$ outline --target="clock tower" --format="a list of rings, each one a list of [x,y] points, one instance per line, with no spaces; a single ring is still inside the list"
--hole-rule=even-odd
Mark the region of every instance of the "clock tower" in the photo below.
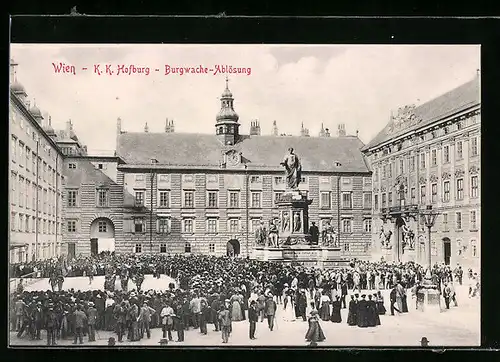
[[[221,101],[221,108],[216,117],[216,135],[224,146],[233,145],[238,141],[239,135],[239,128],[240,124],[238,123],[239,117],[235,111],[233,105],[234,99],[232,94],[228,87],[229,80],[226,75],[226,87],[220,99]]]

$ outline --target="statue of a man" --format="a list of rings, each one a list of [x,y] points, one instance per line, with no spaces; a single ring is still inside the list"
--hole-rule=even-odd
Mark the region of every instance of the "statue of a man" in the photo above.
[[[295,212],[293,216],[293,231],[296,232],[300,232],[301,228],[301,221],[300,214],[297,212]]]
[[[293,148],[288,148],[289,153],[284,157],[284,160],[279,164],[285,167],[285,173],[288,187],[291,189],[296,189],[301,181],[301,165],[298,156],[294,152]]]

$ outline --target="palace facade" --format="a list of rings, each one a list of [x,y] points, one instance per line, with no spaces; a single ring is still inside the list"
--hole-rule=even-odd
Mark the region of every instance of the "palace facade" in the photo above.
[[[478,77],[441,96],[419,106],[406,106],[393,115],[386,126],[363,150],[373,172],[373,204],[372,253],[374,257],[399,261],[414,260],[426,265],[428,231],[422,219],[422,209],[432,206],[432,210],[439,213],[431,230],[431,251],[432,263],[458,264],[477,270],[480,266],[480,221],[481,209],[480,186],[481,148],[480,81]],[[405,239],[405,233],[414,236]]]
[[[216,116],[214,134],[175,133],[173,121],[167,120],[165,132],[151,133],[146,123],[144,132],[135,133],[123,131],[121,118],[117,120],[117,148],[115,157],[97,159],[87,156],[70,155],[64,162],[67,174],[65,211],[66,223],[64,238],[68,245],[68,253],[87,255],[111,248],[120,253],[200,253],[226,256],[228,247],[242,256],[251,256],[255,242],[254,232],[262,220],[266,224],[279,216],[274,202],[286,191],[283,168],[279,165],[288,148],[292,147],[301,159],[303,170],[300,190],[313,200],[309,210],[309,218],[321,228],[331,222],[336,228],[344,257],[368,258],[370,249],[372,196],[371,173],[360,150],[363,145],[357,136],[346,136],[344,126],[339,126],[339,137],[331,137],[327,128],[321,137],[309,137],[309,133],[302,127],[301,136],[278,136],[277,124],[273,122],[273,135],[261,135],[260,123],[252,120],[249,135],[240,134],[239,116],[235,112],[233,104],[234,99],[226,84],[221,100],[221,109]]]
[[[10,231],[9,236],[10,262],[23,262],[31,260],[48,258],[60,255],[62,248],[62,208],[63,182],[63,154],[54,140],[50,117],[44,117],[34,101],[31,105],[25,89],[17,80],[15,72],[17,64],[11,60],[9,123],[9,138],[10,142],[9,163],[9,215]]]

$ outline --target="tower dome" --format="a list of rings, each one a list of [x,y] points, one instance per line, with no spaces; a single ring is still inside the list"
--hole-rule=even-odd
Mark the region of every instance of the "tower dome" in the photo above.
[[[10,87],[13,92],[16,93],[26,93],[24,86],[16,80],[16,81],[13,82]]]
[[[32,107],[29,110],[32,115],[36,118],[43,118],[42,114],[39,108],[37,107],[35,102],[34,102]]]
[[[48,116],[48,120],[47,124],[43,127],[44,131],[50,136],[56,136],[56,134],[52,126],[51,125],[51,118],[52,117]]]

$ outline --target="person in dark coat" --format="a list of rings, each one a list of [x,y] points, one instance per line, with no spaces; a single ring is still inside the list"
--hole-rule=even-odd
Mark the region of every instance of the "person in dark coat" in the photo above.
[[[330,321],[336,323],[340,323],[342,322],[341,313],[341,305],[340,298],[337,296],[335,301],[332,302],[332,312],[331,316]]]
[[[305,337],[306,341],[311,342],[310,346],[314,346],[319,342],[324,341],[326,338],[321,327],[319,323],[319,318],[317,310],[313,310],[310,317],[308,321],[309,327],[306,333]]]
[[[390,295],[390,311],[392,316],[394,316],[394,311],[397,311],[398,313],[402,312],[395,307],[397,291],[395,287],[391,290]]]
[[[374,294],[374,298],[376,302],[378,314],[381,315],[385,315],[386,311],[386,309],[384,305],[384,299],[380,290],[376,294]]]
[[[363,328],[364,328],[368,327],[367,318],[367,301],[365,300],[366,296],[364,293],[361,297],[362,298],[357,304],[357,309],[356,313],[357,319],[357,326]]]
[[[258,313],[256,307],[256,301],[252,300],[250,304],[250,307],[248,311],[249,329],[249,338],[252,340],[256,339],[255,334],[256,330],[256,326],[258,319]]]
[[[127,312],[125,309],[126,305],[125,301],[122,301],[121,306],[120,304],[116,304],[114,308],[114,317],[116,321],[117,330],[116,330],[118,337],[118,342],[122,342],[123,336],[125,334],[126,326],[126,318]]]
[[[89,302],[89,307],[87,311],[87,318],[88,332],[89,342],[91,342],[95,341],[95,329],[97,318],[97,310],[98,309],[94,308],[94,304],[93,302]]]
[[[201,334],[206,335],[207,335],[207,321],[209,317],[209,309],[207,308],[207,304],[203,298],[200,303],[201,307],[200,320],[199,322],[200,326],[200,330]]]
[[[211,312],[211,320],[214,325],[214,331],[219,331],[219,324],[218,313],[220,309],[220,302],[219,297],[217,294],[212,301],[210,310]]]
[[[307,319],[306,315],[307,299],[305,292],[305,290],[301,290],[299,294],[298,293],[298,298],[296,302],[298,314],[297,318],[298,317],[302,317],[303,321],[306,321]]]
[[[356,326],[357,324],[357,300],[356,300],[354,295],[351,295],[351,299],[349,303],[349,308],[348,313],[347,324],[350,326]]]
[[[315,222],[310,223],[312,224],[309,228],[309,233],[311,236],[311,244],[314,245],[318,245],[319,241],[319,230],[317,226],[316,227]]]
[[[175,311],[174,320],[174,327],[177,332],[177,336],[178,336],[177,342],[183,342],[184,340],[184,335],[185,325],[184,323],[186,319],[184,313],[184,309],[182,304],[178,304]]]
[[[378,325],[380,325],[380,321],[375,301],[372,299],[372,295],[370,293],[368,296],[368,300],[366,303],[367,318],[366,316],[368,328],[369,327],[374,327]]]
[[[49,346],[56,345],[55,341],[57,325],[58,325],[56,313],[54,311],[53,304],[49,304],[48,311],[46,315],[46,321],[45,325],[47,332],[47,345]]]

